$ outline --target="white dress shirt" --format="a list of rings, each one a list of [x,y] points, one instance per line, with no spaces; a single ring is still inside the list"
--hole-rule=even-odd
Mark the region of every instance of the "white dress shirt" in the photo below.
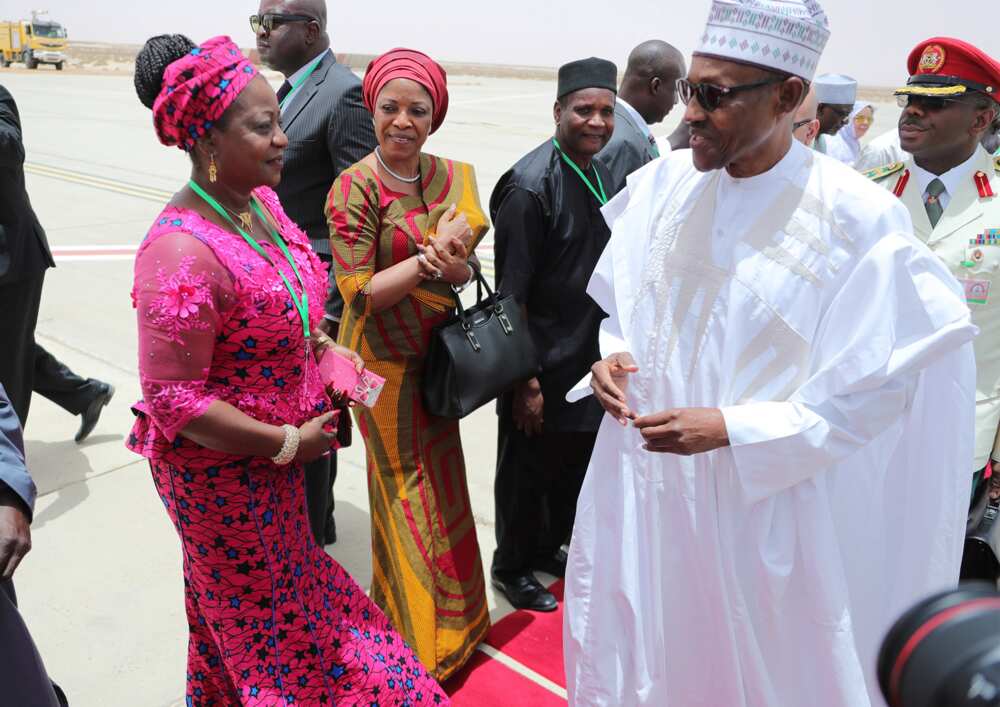
[[[958,188],[960,184],[971,172],[978,157],[978,145],[968,160],[954,167],[941,175],[935,175],[919,166],[914,160],[912,171],[912,175],[921,192],[923,201],[926,203],[928,196],[927,190],[930,182],[937,177],[944,185],[945,189],[938,198],[943,210],[946,210],[952,196]]]

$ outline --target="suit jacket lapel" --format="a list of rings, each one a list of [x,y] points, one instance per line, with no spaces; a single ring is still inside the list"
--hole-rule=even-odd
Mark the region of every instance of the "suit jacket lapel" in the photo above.
[[[337,62],[330,50],[293,98],[292,102],[281,118],[281,125],[284,132],[288,130],[305,107],[311,101],[318,91],[320,86],[325,80],[330,69]]]
[[[911,176],[901,196],[900,200],[910,213],[915,234],[925,243],[931,239],[932,227],[923,202],[922,195],[916,181]],[[913,163],[908,163],[907,168],[911,167]],[[894,174],[892,180],[898,179]]]
[[[963,178],[955,194],[951,198],[931,236],[932,242],[949,236],[959,229],[982,216],[983,212],[983,207],[975,181],[974,176],[977,171],[982,171],[988,175],[992,173],[992,158],[982,149],[978,148],[980,155],[971,172]]]
[[[635,140],[643,145],[644,151],[650,159],[655,159],[656,155],[652,152],[652,145],[649,141],[641,126],[637,125],[631,113],[623,107],[619,106],[616,110],[616,121],[623,120],[635,136]]]

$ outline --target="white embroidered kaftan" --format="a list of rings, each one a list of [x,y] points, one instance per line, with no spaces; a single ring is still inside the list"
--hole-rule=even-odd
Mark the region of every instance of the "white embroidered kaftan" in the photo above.
[[[602,329],[602,355],[630,350],[640,368],[628,390],[630,408],[642,415],[678,407],[721,407],[732,446],[692,457],[645,452],[639,432],[606,415],[578,504],[567,578],[564,641],[570,704],[672,707],[863,707],[880,704],[874,666],[879,640],[892,621],[919,597],[957,582],[973,451],[975,373],[971,342],[975,333],[960,288],[944,266],[912,236],[910,219],[901,204],[845,166],[796,143],[767,174],[736,180],[723,171],[698,173],[684,150],[640,169],[605,210],[613,234],[587,290],[609,315]]]

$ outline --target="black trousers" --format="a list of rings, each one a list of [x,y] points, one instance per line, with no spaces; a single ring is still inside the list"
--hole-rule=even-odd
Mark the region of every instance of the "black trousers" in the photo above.
[[[100,383],[93,379],[84,379],[75,373],[36,342],[34,346],[34,369],[33,390],[55,403],[74,416],[84,413],[101,390]]]
[[[335,502],[332,489],[337,477],[337,460],[336,453],[332,451],[330,455],[304,465],[306,506],[312,532],[316,541],[320,546],[324,546],[324,538],[327,519],[333,516]]]
[[[514,575],[530,571],[536,561],[553,555],[561,545],[569,541],[574,521],[577,500],[596,440],[597,432],[546,430],[540,435],[529,438],[516,428],[511,417],[501,413],[499,421],[497,470],[495,480],[495,525],[497,545],[492,564],[493,571],[502,575]]]
[[[72,371],[35,341],[35,332],[44,277],[43,271],[36,276],[0,287],[0,351],[0,381],[4,386],[23,427],[26,427],[32,393],[36,391],[73,415],[81,415],[100,391],[100,383],[92,379],[84,379]]]
[[[11,283],[0,285],[0,380],[23,427],[25,426],[29,410],[35,372],[34,332],[36,326],[45,271],[40,271],[36,275]]]
[[[67,703],[51,682],[32,638],[18,611],[14,588],[11,580],[0,580],[0,704],[24,707],[58,707]]]
[[[337,477],[337,463],[336,452],[332,452],[327,458],[322,458],[305,465],[305,489],[307,512],[314,537],[319,545],[323,545],[327,519],[333,517],[335,503],[333,487]],[[329,266],[328,297],[325,306],[325,314],[339,318],[341,313],[342,304],[334,277],[334,270],[332,262],[332,256],[326,253],[317,252],[317,256]],[[332,338],[336,339],[336,332],[332,332]]]

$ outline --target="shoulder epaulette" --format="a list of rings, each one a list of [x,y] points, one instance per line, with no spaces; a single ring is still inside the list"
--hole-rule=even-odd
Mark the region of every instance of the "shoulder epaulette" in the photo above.
[[[875,168],[862,172],[863,176],[872,180],[880,180],[901,170],[905,167],[903,162],[895,162],[890,164]]]

